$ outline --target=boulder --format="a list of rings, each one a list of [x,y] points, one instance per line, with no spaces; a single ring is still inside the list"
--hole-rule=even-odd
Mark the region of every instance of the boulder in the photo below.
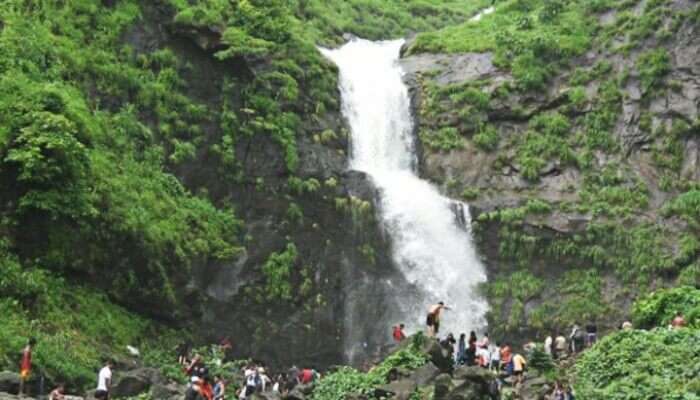
[[[448,394],[453,390],[454,386],[450,375],[443,373],[435,378],[433,398],[435,400],[440,400],[447,399]]]
[[[20,376],[18,373],[7,371],[2,371],[0,374],[0,392],[11,393],[18,393],[20,381]]]
[[[396,381],[377,387],[375,390],[375,396],[379,398],[386,397],[393,397],[398,400],[408,400],[415,391],[417,387],[417,383],[408,379],[403,379]]]
[[[154,381],[160,377],[159,371],[151,368],[141,368],[129,371],[117,375],[111,393],[113,397],[132,397],[148,391]]]
[[[431,361],[423,366],[413,371],[409,379],[415,382],[418,386],[422,386],[427,384],[440,374],[440,371]]]
[[[442,372],[451,372],[454,366],[454,362],[448,350],[439,344],[438,340],[428,340],[424,348],[424,352],[429,355],[431,362]]]
[[[150,392],[151,396],[153,400],[159,400],[172,399],[176,398],[183,397],[186,389],[184,386],[175,384],[169,384],[155,383],[151,385]]]

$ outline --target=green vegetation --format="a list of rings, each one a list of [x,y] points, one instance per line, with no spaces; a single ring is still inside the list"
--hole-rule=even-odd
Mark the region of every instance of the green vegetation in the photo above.
[[[642,328],[664,327],[668,326],[675,316],[677,312],[681,312],[684,316],[687,324],[696,328],[700,328],[700,289],[686,286],[676,287],[677,288],[659,290],[651,293],[635,302],[632,312],[633,320],[634,324]]]
[[[294,267],[298,257],[298,252],[296,247],[293,243],[289,243],[284,251],[276,253],[272,253],[262,267],[262,271],[266,279],[265,291],[265,295],[268,300],[290,300],[292,297],[292,287],[290,281]]]
[[[411,343],[406,347],[394,353],[368,372],[363,373],[350,367],[343,367],[323,377],[312,393],[312,400],[344,400],[348,394],[356,394],[374,398],[374,387],[386,383],[389,371],[395,368],[400,368],[405,371],[411,371],[427,363],[426,355],[421,351],[425,338],[420,333],[410,338]]]
[[[510,0],[497,3],[495,12],[485,16],[478,22],[470,22],[436,31],[419,34],[409,49],[409,53],[429,52],[434,53],[480,52],[495,51],[495,62],[500,66],[509,68],[521,88],[528,90],[541,89],[561,64],[567,63],[570,58],[581,54],[589,48],[596,25],[594,10],[587,1],[537,0]]]
[[[649,400],[653,399],[672,400],[696,400],[700,391],[700,370],[697,364],[689,361],[700,357],[700,348],[697,344],[700,339],[700,331],[692,329],[683,329],[677,330],[658,329],[650,331],[635,330],[629,331],[621,331],[608,335],[581,356],[576,365],[576,396],[592,400],[617,400],[630,399]]]
[[[0,307],[3,317],[0,326],[0,369],[16,370],[22,349],[30,336],[38,339],[34,354],[35,369],[53,381],[64,380],[79,388],[85,388],[93,383],[96,372],[106,357],[126,357],[126,345],[158,348],[167,342],[172,333],[110,302],[104,294],[89,288],[70,284],[63,278],[39,268],[23,268],[15,257],[8,255],[3,246],[0,261]],[[149,338],[159,336],[159,343],[151,342]]]

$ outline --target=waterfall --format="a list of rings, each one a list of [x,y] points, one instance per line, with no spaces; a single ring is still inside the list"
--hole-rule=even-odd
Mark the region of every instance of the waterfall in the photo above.
[[[342,110],[351,127],[350,168],[367,173],[372,179],[380,194],[380,217],[392,240],[393,259],[400,272],[411,285],[395,292],[399,299],[397,309],[390,313],[394,320],[385,322],[388,336],[391,324],[404,322],[409,333],[424,329],[425,317],[429,306],[441,300],[454,309],[443,314],[441,334],[467,332],[483,328],[487,303],[477,294],[476,286],[486,280],[484,269],[477,256],[471,239],[469,210],[466,205],[443,197],[432,185],[417,176],[415,148],[408,90],[403,80],[403,72],[398,62],[399,52],[404,40],[376,42],[354,39],[335,50],[320,50],[339,67]]]

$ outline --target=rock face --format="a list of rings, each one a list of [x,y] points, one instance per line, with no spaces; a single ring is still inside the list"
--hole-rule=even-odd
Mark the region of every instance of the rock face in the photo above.
[[[389,244],[374,217],[376,192],[364,174],[346,171],[347,128],[338,108],[302,121],[297,137],[298,167],[293,174],[287,170],[285,156],[279,144],[269,136],[241,137],[235,148],[235,159],[240,161],[240,180],[234,183],[225,180],[218,155],[209,150],[225,135],[218,121],[206,126],[206,141],[196,159],[173,167],[173,173],[193,192],[205,191],[217,203],[234,202],[237,214],[245,223],[241,236],[246,248],[236,259],[226,263],[200,263],[192,267],[191,279],[176,289],[187,301],[187,310],[166,310],[155,304],[132,304],[133,308],[167,319],[178,313],[177,321],[198,328],[202,341],[216,341],[229,336],[233,344],[232,357],[254,356],[278,365],[313,364],[321,367],[342,362],[347,347],[366,341],[369,353],[389,339],[384,327],[372,322],[382,320],[389,298],[380,282],[387,277],[397,280],[390,257]],[[213,110],[221,110],[225,81],[247,82],[270,67],[267,59],[237,58],[220,62],[213,54],[221,49],[221,30],[216,27],[195,27],[173,23],[173,9],[157,2],[152,5],[144,5],[144,20],[124,35],[124,41],[138,53],[168,48],[187,66],[182,72],[190,96]],[[262,267],[272,255],[283,253],[290,243],[295,246],[297,256],[288,278],[293,294],[287,298],[276,298],[263,291],[267,281]],[[293,189],[289,179],[310,183],[307,189]],[[365,348],[360,346],[355,352],[362,359]]]
[[[17,393],[19,388],[20,380],[20,376],[18,373],[6,371],[2,371],[0,374],[0,392],[11,393]]]
[[[680,23],[669,40],[660,41],[650,38],[634,44],[629,54],[596,45],[556,73],[541,90],[519,90],[511,73],[494,65],[492,53],[436,54],[414,54],[401,59],[411,93],[416,125],[416,134],[421,145],[420,172],[427,179],[437,183],[448,197],[467,199],[475,225],[475,238],[491,281],[497,280],[516,285],[522,281],[509,278],[517,272],[546,282],[538,292],[516,299],[511,295],[492,305],[492,311],[487,317],[499,336],[517,343],[524,337],[540,335],[545,331],[569,328],[555,321],[542,321],[540,317],[553,313],[550,305],[565,302],[562,289],[575,271],[585,271],[595,265],[602,310],[592,316],[582,312],[568,318],[596,318],[603,329],[611,328],[629,312],[631,294],[624,289],[626,279],[614,271],[613,261],[597,261],[588,249],[580,254],[547,245],[567,243],[572,249],[591,239],[588,230],[600,224],[658,232],[656,250],[675,262],[663,276],[651,276],[651,287],[673,284],[680,270],[697,260],[697,252],[679,262],[677,244],[685,236],[698,234],[682,222],[661,212],[678,196],[700,180],[700,143],[696,135],[700,126],[700,60],[694,56],[700,48],[699,26],[691,18]],[[619,81],[611,109],[615,119],[606,133],[614,144],[591,151],[586,162],[565,162],[555,156],[543,156],[544,162],[527,176],[527,157],[521,157],[526,136],[536,118],[558,113],[571,123],[564,134],[576,158],[584,152],[574,136],[586,137],[585,119],[596,115],[605,83],[617,77]],[[654,90],[643,83],[649,73],[643,70],[641,59],[655,48],[667,56],[668,66]],[[628,251],[633,258],[645,244],[635,250],[629,243],[613,244],[611,237],[591,247],[607,256]],[[460,103],[439,92],[448,88],[447,93],[468,93],[465,88],[475,89],[488,104]],[[457,137],[448,149],[431,144],[430,135],[443,129],[455,129]],[[485,127],[492,129],[498,142],[490,150],[478,145],[475,136]],[[608,71],[579,84],[572,77],[576,71],[591,71],[609,64]],[[608,197],[613,191],[629,195],[637,190],[642,194],[621,209],[610,210],[626,200]],[[698,9],[690,2],[673,2],[672,13]],[[611,25],[619,16],[613,11],[600,14],[601,25]],[[525,206],[534,199],[548,206],[546,211],[530,212]],[[488,216],[492,211],[512,210],[509,222]],[[579,91],[584,99],[575,105],[570,101],[571,91]],[[629,39],[617,37],[617,46]],[[538,324],[529,323],[532,315]],[[545,254],[552,249],[556,256]],[[645,12],[640,5],[636,12]]]

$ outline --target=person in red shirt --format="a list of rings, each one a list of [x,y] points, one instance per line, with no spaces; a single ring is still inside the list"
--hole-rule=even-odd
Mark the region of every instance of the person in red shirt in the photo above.
[[[683,327],[687,324],[681,312],[677,312],[675,318],[672,320],[671,325],[673,328],[678,329]]]
[[[32,350],[36,343],[36,339],[30,338],[22,353],[22,357],[20,365],[20,380],[19,395],[22,396],[24,395],[26,381],[29,379],[31,373],[32,361]]]
[[[405,326],[403,323],[393,327],[393,337],[396,342],[400,342],[406,338],[406,337],[403,331]]]

